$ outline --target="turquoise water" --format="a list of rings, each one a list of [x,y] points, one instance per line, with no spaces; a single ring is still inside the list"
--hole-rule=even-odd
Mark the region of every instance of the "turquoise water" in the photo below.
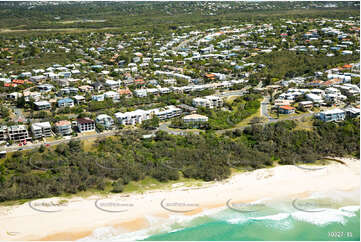
[[[349,240],[360,240],[360,211],[349,213],[355,215],[351,217],[334,215],[332,223],[330,220],[327,224],[317,224],[317,221],[303,221],[291,214],[279,214],[267,217],[263,216],[256,216],[251,218],[245,219],[241,215],[238,222],[236,218],[227,220],[209,218],[202,223],[196,224],[197,220],[193,221],[194,226],[184,228],[177,231],[159,234],[148,237],[146,240],[181,240],[185,241],[190,240],[203,241],[201,240],[224,241],[240,240],[245,241],[272,240]],[[337,232],[343,232],[344,233],[332,234],[328,232]],[[317,215],[311,214],[309,219]],[[340,237],[331,237],[337,235]]]
[[[111,227],[100,228],[94,231],[92,236],[80,240],[83,241],[96,241],[106,239],[110,241],[155,241],[187,241],[191,240],[196,241],[263,241],[295,240],[308,241],[356,241],[360,241],[360,191],[341,192],[333,191],[332,194],[313,194],[309,197],[295,200],[289,199],[276,201],[264,199],[251,204],[231,204],[222,208],[207,210],[200,214],[190,216],[169,212],[169,218],[146,216],[150,226],[145,229],[133,232],[124,232],[116,231]]]
[[[291,201],[275,201],[263,203],[264,206],[253,212],[241,210],[237,211],[227,207],[220,211],[196,217],[188,221],[173,223],[166,232],[155,233],[144,239],[149,241],[156,240],[161,241],[170,240],[174,241],[181,240],[185,241],[189,240],[202,241],[206,240],[217,241],[236,241],[289,240],[307,240],[312,241],[316,240],[321,241],[325,240],[350,241],[360,240],[360,209],[359,202],[351,199],[350,196],[343,199],[326,197],[298,201],[294,206]],[[356,198],[360,198],[357,194]]]

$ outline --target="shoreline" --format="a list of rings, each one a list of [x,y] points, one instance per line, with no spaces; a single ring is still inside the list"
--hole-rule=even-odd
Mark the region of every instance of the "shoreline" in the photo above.
[[[115,234],[133,232],[151,228],[147,216],[157,217],[159,223],[165,222],[169,217],[177,214],[192,217],[214,209],[225,208],[227,201],[249,203],[265,199],[301,198],[316,192],[348,191],[360,188],[360,161],[356,159],[342,158],[336,158],[343,161],[346,165],[334,162],[318,170],[307,170],[291,165],[285,165],[255,170],[250,172],[236,173],[226,180],[217,182],[207,183],[200,187],[179,187],[169,190],[151,190],[141,194],[134,193],[124,194],[113,194],[106,196],[93,196],[86,198],[76,197],[69,199],[67,203],[59,205],[59,201],[65,198],[58,197],[38,200],[30,202],[40,211],[33,210],[28,203],[13,206],[0,207],[0,227],[4,228],[0,233],[0,240],[75,240],[94,235],[94,229],[106,227],[113,228]],[[42,206],[41,203],[45,203],[57,206]]]

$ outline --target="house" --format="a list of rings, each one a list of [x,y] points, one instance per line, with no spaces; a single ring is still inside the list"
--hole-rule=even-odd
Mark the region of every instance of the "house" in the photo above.
[[[134,90],[135,95],[138,97],[146,97],[147,95],[147,90],[143,89],[137,89],[139,90]]]
[[[343,55],[352,55],[353,52],[349,50],[345,50],[340,53]]]
[[[116,92],[112,91],[107,91],[109,92],[104,93],[104,96],[105,98],[109,98],[115,100],[119,100],[120,98],[120,94]]]
[[[84,86],[80,86],[79,89],[81,92],[90,92],[94,90],[94,87],[87,85],[82,85]]]
[[[92,83],[91,86],[92,86],[94,90],[98,91],[102,89],[104,89],[104,85],[103,84],[99,82],[94,82],[96,83]]]
[[[338,121],[344,120],[346,115],[346,112],[340,109],[332,109],[334,110],[329,110],[318,113],[317,117],[321,120],[325,122]]]
[[[344,110],[346,113],[346,117],[353,118],[358,117],[360,114],[360,110],[359,108],[355,108],[351,107],[349,108],[345,108]]]
[[[16,100],[20,97],[22,96],[22,94],[18,92],[12,92],[14,93],[7,94],[7,99]]]
[[[25,98],[26,99],[24,100],[28,102],[32,100],[35,101],[39,101],[41,97],[41,94],[40,93],[35,91],[36,92],[24,91],[23,93]]]
[[[95,131],[95,123],[92,119],[85,117],[87,118],[78,118],[77,121],[77,125],[79,132],[83,133],[81,132]]]
[[[72,129],[71,122],[66,120],[63,120],[56,122],[55,125],[57,133],[59,133],[59,134],[64,136],[69,135],[72,133]]]
[[[283,105],[285,106],[280,106],[279,109],[279,113],[284,114],[291,114],[295,113],[295,108],[287,105]]]
[[[33,136],[34,139],[40,139],[38,138],[48,137],[52,136],[51,126],[49,122],[42,122],[38,123],[34,123],[31,125],[31,129]]]
[[[42,110],[51,109],[51,104],[47,101],[36,101],[38,102],[34,102],[35,108],[37,110]]]
[[[130,88],[126,88],[124,89],[119,89],[118,92],[120,96],[121,96],[130,97],[128,98],[132,97],[132,92],[128,89]]]
[[[9,140],[14,141],[27,141],[32,139],[33,138],[29,137],[28,131],[26,126],[24,125],[16,125],[8,127],[8,136]]]
[[[57,101],[58,108],[59,107],[74,107],[74,100],[70,98],[63,98],[65,99],[61,99]]]
[[[99,94],[101,95],[93,95],[92,98],[93,101],[104,101],[104,94]]]
[[[76,95],[72,97],[74,98],[76,104],[80,104],[85,103],[85,97],[84,96]]]
[[[112,129],[112,128],[114,124],[114,120],[108,115],[104,114],[101,114],[96,117],[96,122],[97,124],[101,124],[106,129]]]
[[[301,101],[303,102],[299,102],[298,105],[299,108],[307,109],[308,108],[312,108],[313,106],[313,102],[311,101]]]
[[[206,116],[201,115],[197,114],[189,114],[191,115],[187,115],[183,117],[184,124],[185,123],[193,123],[204,122],[208,122],[208,117]]]
[[[116,81],[112,80],[106,80],[105,82],[105,86],[110,87],[112,89],[119,88],[119,87],[121,83],[121,82],[120,80]]]
[[[64,88],[60,89],[59,93],[60,95],[69,94],[77,94],[79,89],[78,88],[70,87],[68,88]]]
[[[290,105],[294,103],[294,100],[288,100],[280,99],[276,99],[275,101],[274,99],[274,104],[277,108],[279,106]]]
[[[54,86],[50,84],[41,84],[43,85],[38,85],[37,88],[38,88],[40,92],[49,92],[53,90],[54,88]]]
[[[323,102],[323,100],[321,96],[311,93],[307,93],[309,94],[306,94],[306,99],[313,102],[314,103],[319,103]]]

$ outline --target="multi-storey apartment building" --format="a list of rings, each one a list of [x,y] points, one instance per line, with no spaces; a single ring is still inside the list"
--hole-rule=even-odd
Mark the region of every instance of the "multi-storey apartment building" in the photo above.
[[[13,126],[8,127],[8,136],[9,140],[16,141],[32,140],[28,133],[27,128],[25,125],[15,125]]]
[[[66,120],[62,120],[60,121],[59,121],[55,123],[56,131],[59,134],[64,136],[69,135],[72,133],[72,129],[71,122]]]
[[[31,125],[31,129],[33,136],[34,139],[38,139],[40,138],[52,136],[52,132],[50,123],[48,122],[42,122],[38,123],[34,123]]]
[[[95,131],[95,123],[92,119],[88,118],[78,118],[77,120],[77,124],[79,132],[82,132]]]

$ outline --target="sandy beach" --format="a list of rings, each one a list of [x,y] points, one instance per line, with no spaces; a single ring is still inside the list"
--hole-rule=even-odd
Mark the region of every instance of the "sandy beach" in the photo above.
[[[91,235],[96,228],[105,227],[114,227],[114,233],[118,233],[135,231],[149,227],[147,216],[158,217],[160,222],[175,214],[192,215],[202,212],[212,208],[225,207],[228,202],[238,202],[247,203],[264,199],[275,199],[284,197],[299,198],[315,192],[347,191],[360,188],[360,160],[341,158],[345,165],[335,162],[323,167],[319,166],[308,166],[314,169],[304,169],[300,167],[287,165],[235,174],[229,179],[219,182],[204,183],[203,187],[184,187],[180,185],[171,190],[153,190],[140,194],[116,194],[105,197],[95,196],[85,198],[75,197],[70,199],[64,198],[41,199],[20,205],[14,206],[0,206],[0,240],[75,240]]]

